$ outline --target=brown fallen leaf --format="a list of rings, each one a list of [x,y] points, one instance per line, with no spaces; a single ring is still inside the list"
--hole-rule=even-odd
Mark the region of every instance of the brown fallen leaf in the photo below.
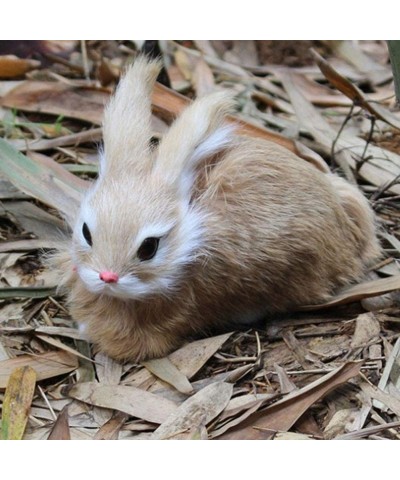
[[[332,145],[335,144],[335,160],[339,163],[347,177],[351,180],[354,176],[351,170],[357,167],[356,159],[361,160],[366,154],[372,159],[364,162],[358,171],[361,177],[374,185],[384,189],[389,184],[388,191],[399,194],[400,187],[395,180],[400,174],[400,156],[395,153],[374,145],[359,137],[350,133],[345,128],[340,135],[325,119],[315,107],[302,94],[299,83],[300,74],[294,74],[287,69],[281,69],[277,75],[280,79],[289,95],[298,120],[300,125],[313,136],[315,142],[328,155],[332,153]]]
[[[393,75],[388,65],[382,65],[381,63],[377,63],[372,57],[364,53],[357,41],[347,40],[340,40],[338,41],[329,41],[329,46],[337,56],[343,58],[344,60],[352,65],[370,81],[374,84],[380,84],[388,82],[392,79]]]
[[[51,351],[43,354],[35,355],[22,355],[16,358],[5,360],[0,362],[0,389],[4,389],[12,372],[19,367],[32,367],[36,372],[38,381],[50,378],[69,373],[76,369],[78,366],[78,362],[76,356],[75,356],[63,351]]]
[[[165,358],[153,359],[143,362],[142,363],[147,369],[157,377],[162,380],[173,386],[178,391],[187,395],[191,395],[193,392],[193,388],[188,379],[166,356]]]
[[[100,352],[95,355],[96,369],[97,377],[100,383],[104,384],[113,385],[119,385],[122,374],[123,369],[123,365],[105,354]]]
[[[308,409],[313,404],[338,386],[346,382],[360,372],[362,362],[350,362],[327,374],[320,379],[290,394],[283,399],[260,411],[255,412],[243,422],[236,427],[219,437],[221,439],[234,439],[238,440],[253,439],[262,439],[271,438],[276,431],[288,431],[293,425]]]
[[[381,391],[388,392],[388,388],[392,385],[398,390],[400,390],[400,373],[399,369],[400,359],[400,339],[397,340],[390,354],[386,360],[386,364],[383,372],[377,387]],[[384,405],[378,400],[374,398],[373,405],[377,408],[384,410]]]
[[[71,354],[90,362],[95,362],[92,359],[82,354],[76,350],[71,347],[70,347],[59,340],[48,335],[42,334],[37,334],[36,337],[45,342],[61,350],[63,350]]]
[[[211,356],[215,354],[218,349],[225,343],[232,334],[232,332],[203,339],[192,342],[182,347],[169,355],[169,358],[174,365],[189,379],[190,379],[201,369]]]
[[[400,421],[396,421],[380,425],[374,426],[363,429],[357,431],[344,434],[337,437],[336,436],[336,440],[355,440],[367,437],[370,435],[377,434],[383,431],[393,428],[400,428]]]
[[[1,106],[31,112],[39,112],[72,118],[89,122],[99,126],[102,121],[104,106],[109,99],[110,93],[106,90],[94,88],[75,87],[64,83],[58,82],[26,81],[12,90],[1,99]]]
[[[303,306],[299,310],[309,311],[329,308],[334,306],[346,304],[358,301],[364,298],[372,297],[380,295],[400,289],[400,275],[393,275],[395,276],[361,283],[345,289],[323,304]]]
[[[106,422],[98,431],[94,437],[95,440],[117,440],[119,432],[129,417],[129,415],[123,412],[115,411],[111,419]]]
[[[380,324],[374,314],[369,312],[370,313],[366,313],[358,315],[356,322],[355,332],[351,341],[351,348],[365,347],[366,344],[374,340],[378,340],[380,332]]]
[[[23,75],[29,71],[39,67],[41,62],[31,59],[21,59],[14,55],[0,55],[0,78],[12,78],[19,77]]]
[[[34,369],[29,366],[15,368],[9,377],[4,397],[2,409],[2,438],[5,440],[18,440],[22,439],[26,426],[36,384],[36,373]]]
[[[378,103],[369,101],[367,97],[356,85],[352,83],[331,66],[326,60],[315,51],[312,50],[312,53],[320,70],[331,84],[349,98],[357,105],[362,107],[377,118],[382,120],[396,128],[400,129],[400,118],[398,117]]]
[[[191,437],[192,432],[197,430],[211,422],[218,414],[222,412],[230,400],[233,390],[233,385],[222,382],[218,382],[210,385],[201,390],[181,404],[154,432],[152,438],[155,439],[186,439]]]
[[[237,133],[242,135],[246,135],[271,141],[280,145],[288,149],[300,157],[309,162],[322,171],[328,172],[329,168],[325,162],[320,156],[304,145],[299,146],[299,143],[291,140],[273,131],[268,130],[255,124],[242,120],[232,115],[228,117],[228,121],[238,126]],[[180,112],[191,102],[188,98],[173,91],[162,85],[157,83],[155,86],[152,97],[153,111],[167,121],[170,122],[180,114]]]
[[[185,345],[168,356],[169,359],[183,375],[190,379],[201,369],[211,356],[215,354],[218,350],[232,334],[232,332],[225,334],[194,341]],[[165,388],[165,384],[155,379],[154,375],[144,368],[125,378],[125,382],[129,385],[148,389],[153,392]]]
[[[58,416],[56,421],[53,426],[47,439],[48,440],[70,440],[71,438],[69,425],[68,414],[68,404],[62,410]]]
[[[63,393],[68,396],[92,405],[121,411],[135,417],[151,422],[161,424],[177,409],[177,405],[173,402],[162,397],[135,387],[118,385],[104,385],[94,382],[79,383],[63,389]]]

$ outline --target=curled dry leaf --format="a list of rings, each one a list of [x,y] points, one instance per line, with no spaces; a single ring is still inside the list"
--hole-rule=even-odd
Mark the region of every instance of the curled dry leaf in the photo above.
[[[14,369],[9,377],[3,403],[2,414],[2,436],[4,440],[18,440],[22,439],[26,426],[36,384],[36,373],[34,369],[29,366],[24,366]]]

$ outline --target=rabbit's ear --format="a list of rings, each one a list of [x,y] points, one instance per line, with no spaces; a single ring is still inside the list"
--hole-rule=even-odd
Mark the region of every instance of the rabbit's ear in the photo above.
[[[132,164],[140,165],[148,152],[151,135],[151,93],[162,64],[156,60],[150,60],[144,56],[136,58],[133,64],[125,71],[113,96],[105,109],[103,124],[104,150],[101,156],[101,171],[108,170],[112,164],[113,168],[119,165],[124,168]]]
[[[194,101],[174,122],[160,144],[154,171],[172,183],[178,183],[184,194],[192,187],[194,176],[194,170],[200,161],[226,148],[232,141],[234,126],[223,123],[225,115],[231,110],[233,103],[232,94],[225,92],[216,92]]]

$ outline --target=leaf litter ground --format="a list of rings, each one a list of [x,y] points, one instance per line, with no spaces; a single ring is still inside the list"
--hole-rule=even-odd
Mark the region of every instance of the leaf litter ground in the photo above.
[[[385,258],[371,269],[367,281],[340,293],[324,305],[303,307],[302,311],[261,323],[255,328],[191,341],[165,358],[121,365],[96,350],[83,339],[68,314],[63,297],[57,294],[54,274],[43,265],[40,252],[52,249],[65,227],[61,220],[76,208],[88,182],[95,177],[103,107],[125,63],[143,47],[139,42],[90,41],[80,42],[0,42],[0,397],[2,404],[2,438],[34,439],[400,439],[400,309],[398,260],[400,249],[400,177],[399,118],[385,42],[165,41],[160,44],[171,88],[157,85],[153,95],[153,137],[160,138],[173,117],[194,97],[221,88],[234,89],[239,106],[235,116],[243,133],[276,141],[325,172],[329,167],[359,185],[378,215]]]

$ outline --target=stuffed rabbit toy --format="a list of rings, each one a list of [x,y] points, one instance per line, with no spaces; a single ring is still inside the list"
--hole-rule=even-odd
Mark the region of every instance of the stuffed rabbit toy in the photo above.
[[[72,244],[60,257],[72,316],[83,325],[88,336],[100,349],[116,359],[137,361],[166,355],[190,337],[221,329],[233,328],[239,323],[251,324],[271,315],[295,310],[299,306],[324,301],[338,288],[357,280],[380,254],[373,213],[364,197],[356,188],[337,176],[319,171],[284,148],[268,141],[236,135],[234,126],[223,121],[233,105],[229,93],[217,92],[196,100],[176,119],[157,147],[151,144],[151,91],[160,68],[159,62],[140,57],[126,72],[105,111],[104,124],[104,149],[101,154],[99,177],[86,194],[74,226]]]

